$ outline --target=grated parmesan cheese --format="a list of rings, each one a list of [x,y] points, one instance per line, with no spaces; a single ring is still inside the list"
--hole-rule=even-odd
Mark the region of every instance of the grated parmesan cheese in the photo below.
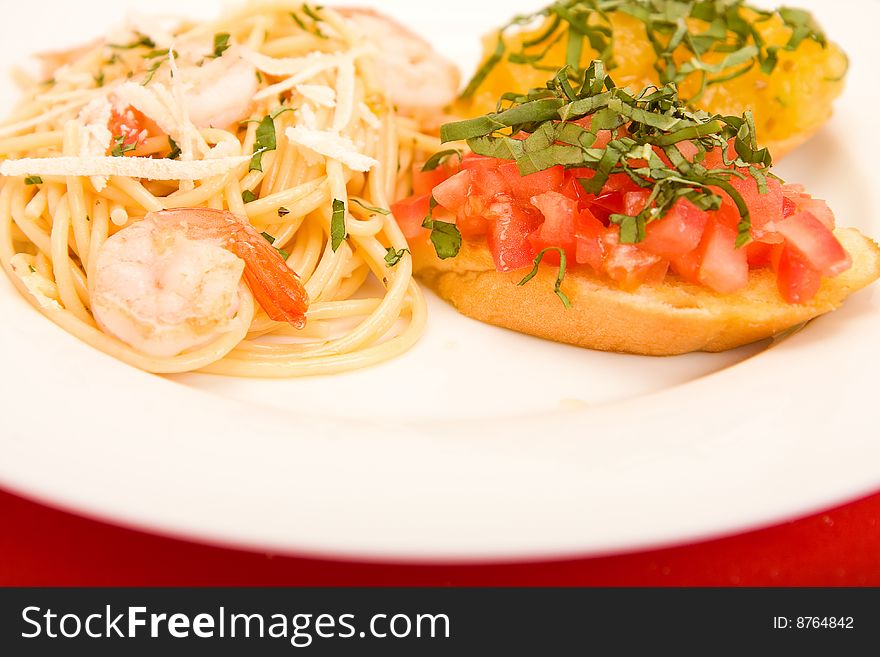
[[[376,160],[358,151],[355,145],[350,138],[331,131],[317,130],[301,126],[293,126],[286,129],[285,134],[292,143],[329,158],[339,161],[353,171],[366,172],[378,164]]]
[[[336,103],[336,93],[333,88],[325,85],[305,84],[299,84],[295,86],[296,91],[306,99],[318,106],[330,108],[335,107]]]
[[[82,157],[101,156],[105,155],[111,143],[113,136],[108,127],[113,109],[111,104],[105,97],[94,99],[82,109],[77,119],[80,124],[80,145],[78,155]],[[91,180],[93,186],[98,193],[102,192],[108,183],[108,176],[93,176]]]
[[[43,309],[58,310],[64,309],[58,301],[58,294],[57,287],[54,283],[38,273],[31,270],[31,257],[22,253],[17,253],[9,260],[14,272],[37,302]]]
[[[251,160],[250,155],[205,160],[185,161],[139,157],[117,157],[105,156],[77,157],[25,158],[4,161],[0,166],[0,174],[8,176],[35,175],[86,176],[119,176],[157,180],[199,180],[224,174],[235,167]]]

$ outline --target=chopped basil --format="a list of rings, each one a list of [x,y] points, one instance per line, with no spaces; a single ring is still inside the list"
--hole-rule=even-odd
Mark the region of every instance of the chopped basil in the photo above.
[[[387,252],[385,258],[386,263],[388,267],[393,267],[397,265],[406,253],[410,253],[409,249],[406,248],[398,250],[392,246],[387,248]]]
[[[135,150],[137,147],[136,143],[126,144],[124,135],[120,135],[114,138],[114,146],[111,150],[111,156],[116,157],[121,157],[126,153]]]
[[[164,59],[156,59],[147,70],[147,76],[141,84],[142,86],[146,86],[153,78],[155,74],[161,66],[165,61]]]
[[[32,176],[27,176],[24,180],[24,185],[32,185],[43,184],[43,180],[40,176],[34,175],[30,175]]]
[[[253,202],[257,198],[253,191],[247,189],[242,191],[241,196],[243,203],[249,203]]]
[[[649,87],[637,94],[616,86],[598,59],[587,68],[580,89],[575,92],[568,82],[570,70],[566,66],[542,89],[535,89],[523,96],[507,96],[512,105],[504,111],[441,126],[441,141],[465,139],[472,150],[479,155],[515,160],[522,176],[557,166],[592,169],[595,175],[578,180],[586,192],[598,196],[612,175],[624,174],[638,186],[650,192],[645,209],[636,216],[613,214],[610,220],[620,226],[622,243],[635,243],[644,239],[646,224],[662,218],[682,197],[704,210],[717,210],[723,201],[715,189],[720,188],[735,202],[740,216],[737,245],[742,246],[749,241],[751,222],[748,206],[730,180],[752,176],[760,193],[767,193],[766,176],[773,161],[767,148],[758,148],[753,117],[749,111],[740,117],[715,115],[688,109],[673,82],[659,88]],[[708,169],[702,165],[707,151],[720,149],[725,168]],[[598,135],[601,131],[611,131],[614,136],[603,148],[594,147]],[[691,160],[684,156],[677,145],[686,141],[698,151]],[[590,128],[573,123],[590,117]],[[513,138],[521,133],[528,135],[525,139]]]
[[[229,47],[230,33],[217,33],[214,36],[213,46],[214,45],[212,56],[214,58],[219,58]]]
[[[120,49],[125,50],[143,47],[154,49],[156,46],[155,42],[149,37],[139,32],[135,31],[136,40],[127,44],[108,44],[108,47],[115,49]]]
[[[460,164],[462,158],[462,154],[460,150],[456,149],[448,149],[434,154],[427,160],[421,169],[422,172],[429,172],[435,170],[440,166],[448,159],[453,156],[457,156]]]
[[[37,269],[32,265],[29,264],[28,266],[30,273],[37,273]]]
[[[538,274],[540,264],[545,255],[549,251],[558,251],[560,258],[560,263],[557,278],[554,287],[554,292],[560,299],[566,309],[570,309],[572,305],[568,297],[561,289],[561,285],[564,279],[566,271],[566,255],[564,249],[557,247],[548,247],[539,252],[534,261],[534,266],[530,273],[525,276],[517,285],[523,286],[534,278]]]
[[[105,82],[105,74],[103,70],[101,70],[93,76],[97,88],[98,87],[103,87]]]
[[[256,132],[256,137],[254,147],[254,154],[251,160],[249,170],[252,171],[262,171],[262,155],[266,152],[275,150],[277,146],[276,134],[274,122],[274,117],[271,115],[266,115],[259,123]]]
[[[307,25],[306,21],[296,12],[290,12],[291,17],[302,30],[310,33],[322,39],[330,38],[320,29],[319,23],[324,19],[317,13],[323,8],[317,5],[314,9],[307,4],[303,4],[302,11],[310,21],[312,25]]]
[[[261,234],[270,244],[274,245],[276,238],[268,233],[263,231]],[[283,249],[276,247],[276,250],[282,258],[286,261],[289,257],[289,253]]]
[[[333,199],[332,206],[332,214],[330,231],[331,241],[331,249],[335,252],[345,239],[347,235],[345,223],[345,205],[344,201],[337,199]]]
[[[289,214],[290,212],[287,208],[282,206],[278,208],[277,213],[278,217],[283,217]]]
[[[452,258],[458,255],[462,242],[462,237],[460,231],[454,223],[446,222],[433,219],[433,211],[437,205],[437,200],[431,195],[429,206],[429,212],[422,223],[422,227],[431,230],[430,239],[437,255],[441,259],[445,259]]]
[[[387,216],[391,214],[389,210],[369,205],[357,198],[353,197],[349,200],[370,212]]]
[[[179,146],[175,140],[169,136],[168,138],[170,149],[170,153],[165,157],[168,159],[178,159],[181,154],[181,150]]]

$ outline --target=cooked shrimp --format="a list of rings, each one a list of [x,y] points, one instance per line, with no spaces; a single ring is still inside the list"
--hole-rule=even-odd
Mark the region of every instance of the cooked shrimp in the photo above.
[[[90,298],[95,319],[103,330],[142,352],[153,356],[168,357],[208,344],[228,329],[239,308],[242,276],[259,304],[273,320],[287,322],[298,328],[304,327],[308,295],[299,279],[269,242],[252,227],[226,211],[201,208],[183,208],[150,213],[145,218],[110,237],[99,250],[94,273],[90,280]]]
[[[460,74],[455,65],[437,53],[427,41],[390,18],[370,9],[346,8],[337,10],[381,48],[378,56],[380,80],[393,103],[403,112],[442,110],[456,99],[459,90]]]
[[[222,57],[211,60],[202,66],[193,66],[181,67],[181,75],[186,86],[185,100],[190,120],[198,127],[203,128],[211,127],[222,128],[235,124],[249,116],[249,111],[258,87],[255,67],[234,54],[228,52]]]

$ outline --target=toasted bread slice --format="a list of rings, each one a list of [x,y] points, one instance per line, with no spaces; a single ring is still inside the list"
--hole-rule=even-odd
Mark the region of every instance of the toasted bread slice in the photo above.
[[[748,287],[737,294],[723,295],[669,275],[662,285],[644,285],[632,292],[622,290],[614,283],[601,279],[585,269],[569,270],[561,287],[573,304],[567,311],[553,290],[557,272],[556,267],[541,265],[538,275],[525,286],[517,286],[525,271],[498,273],[484,242],[465,242],[456,259],[438,260],[430,245],[414,245],[415,274],[463,314],[485,322],[543,338],[597,350],[661,356],[700,351],[719,352],[779,334],[789,328],[838,308],[847,297],[880,278],[880,247],[855,229],[836,229],[835,235],[852,257],[853,267],[836,278],[824,280],[817,295],[806,305],[787,304],[778,293],[774,272],[767,270],[752,270]]]

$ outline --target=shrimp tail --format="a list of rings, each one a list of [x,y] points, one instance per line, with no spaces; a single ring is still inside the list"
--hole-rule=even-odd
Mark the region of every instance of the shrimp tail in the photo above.
[[[228,242],[227,247],[231,252],[245,261],[244,277],[257,302],[273,321],[286,322],[299,329],[306,325],[306,314],[309,304],[308,295],[298,276],[286,263],[276,249],[272,247],[266,239],[249,226],[242,224]]]
[[[286,322],[299,329],[304,328],[309,304],[308,294],[298,276],[287,264],[278,251],[248,223],[243,222],[233,214],[226,211],[206,208],[178,208],[151,213],[158,220],[180,223],[194,237],[221,239],[224,247],[245,262],[244,277],[255,299],[273,321]]]

